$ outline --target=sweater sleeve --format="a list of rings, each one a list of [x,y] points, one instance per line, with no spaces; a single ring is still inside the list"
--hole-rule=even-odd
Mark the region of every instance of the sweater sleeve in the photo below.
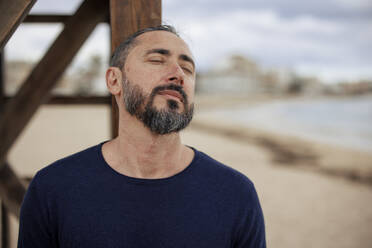
[[[39,248],[52,248],[56,246],[51,238],[56,236],[52,234],[52,229],[48,213],[48,206],[46,196],[47,191],[46,187],[41,187],[40,182],[39,174],[36,174],[29,186],[22,203],[20,215],[20,220],[18,242],[18,248],[38,247]]]
[[[264,219],[258,196],[255,189],[253,183],[251,185],[248,196],[244,198],[246,204],[242,204],[246,207],[245,208],[241,217],[234,248],[266,248],[265,228]]]

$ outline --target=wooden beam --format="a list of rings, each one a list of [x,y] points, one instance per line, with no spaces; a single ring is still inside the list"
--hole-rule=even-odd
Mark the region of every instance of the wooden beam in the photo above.
[[[98,104],[96,105],[103,104],[111,104],[111,97],[109,96],[91,96],[87,97],[77,96],[55,96],[50,98],[43,104],[54,105],[63,105],[84,104]],[[10,97],[5,97],[5,102],[7,102],[12,99]]]
[[[1,201],[1,247],[4,248],[8,248],[9,246],[9,219],[5,205],[4,200],[0,199]],[[0,52],[0,113],[5,103],[4,100],[4,51]]]
[[[161,0],[130,0],[126,1],[120,0],[110,0],[110,11],[111,33],[111,43],[112,53],[116,48],[117,46],[137,30],[152,26],[156,26],[161,24]],[[118,108],[114,97],[112,97],[112,135],[113,137],[117,136],[118,128]]]
[[[9,246],[9,239],[10,235],[9,220],[8,212],[5,206],[3,201],[1,201],[1,247],[4,248],[8,248]]]
[[[9,39],[17,28],[24,18],[29,12],[36,0],[11,0],[13,1],[5,0],[0,0],[0,7],[1,11],[0,20],[0,51],[2,50]]]
[[[52,14],[53,15],[43,15],[37,14],[39,15],[32,14],[34,15],[29,15],[24,19],[23,23],[63,23],[67,22],[71,15]]]
[[[0,51],[0,116],[5,103],[5,85],[4,62],[4,51]]]
[[[15,215],[15,216],[19,218],[20,208],[26,190],[25,186],[13,171],[9,165],[5,161],[0,168],[0,197],[4,203],[8,211]]]
[[[33,70],[20,89],[16,94],[6,105],[0,120],[0,167],[5,158],[8,151],[39,106],[48,99],[50,90],[53,88],[64,71],[85,41],[98,23],[105,19],[108,13],[107,2],[100,0],[85,0],[73,16],[68,21],[65,25],[64,29],[35,68]]]
[[[42,14],[32,14],[34,15],[29,15],[24,19],[23,23],[66,23],[71,16],[71,15],[52,14],[46,14],[48,15]],[[103,21],[108,23],[109,21],[109,19],[107,18]]]

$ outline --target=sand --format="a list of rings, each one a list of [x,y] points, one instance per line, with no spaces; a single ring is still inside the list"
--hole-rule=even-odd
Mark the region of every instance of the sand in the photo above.
[[[181,134],[185,143],[191,145],[247,175],[255,184],[265,216],[268,247],[314,247],[341,248],[345,247],[366,248],[372,246],[372,187],[369,181],[372,154],[321,144],[309,143],[299,139],[284,137],[278,134],[270,134],[261,130],[249,130],[226,123],[225,120],[212,121],[196,116],[193,125]],[[109,108],[104,106],[48,106],[42,108],[33,119],[10,153],[9,162],[20,176],[32,176],[37,170],[59,158],[100,142],[109,138]],[[16,247],[17,221],[12,217],[12,247]],[[356,175],[351,176],[350,170]]]

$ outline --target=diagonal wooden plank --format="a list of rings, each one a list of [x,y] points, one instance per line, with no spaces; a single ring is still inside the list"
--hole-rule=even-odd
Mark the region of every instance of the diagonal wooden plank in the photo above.
[[[1,11],[0,20],[0,51],[1,51],[18,26],[29,12],[32,7],[37,0],[11,0],[13,1],[5,0],[0,0],[0,7]]]
[[[114,51],[118,45],[133,33],[140,29],[152,26],[156,26],[161,24],[161,0],[130,0],[126,1],[118,0],[110,0],[110,11],[111,33],[111,43],[112,51]],[[118,110],[116,102],[114,96],[112,99],[112,135],[113,137],[117,136],[118,126]]]
[[[71,15],[57,14],[30,14],[23,19],[23,23],[63,23],[67,22]]]
[[[67,22],[71,15],[53,14],[30,14],[24,19],[23,23],[63,23]],[[109,22],[108,18],[103,21],[105,22]]]
[[[50,90],[54,87],[57,81],[85,41],[98,23],[103,21],[108,13],[107,2],[100,0],[85,0],[73,16],[67,22],[64,29],[31,73],[15,96],[7,103],[0,119],[0,168],[4,161],[8,151],[39,106],[48,99]]]

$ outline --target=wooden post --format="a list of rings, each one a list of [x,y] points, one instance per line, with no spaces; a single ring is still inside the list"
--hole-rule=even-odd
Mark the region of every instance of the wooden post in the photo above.
[[[3,201],[1,199],[1,247],[4,248],[8,248],[9,246],[9,217],[5,206]]]
[[[0,51],[0,115],[1,117],[1,113],[5,104],[5,78],[4,67],[5,69],[4,60],[4,51]]]
[[[5,0],[0,0],[0,7],[1,11],[0,20],[0,52],[3,48],[16,29],[25,17],[29,12],[36,0],[11,0],[13,1]]]
[[[5,205],[3,199],[0,199],[0,204],[1,210],[0,215],[1,213],[1,221],[0,225],[1,231],[1,247],[4,248],[8,248],[9,246],[9,219]],[[5,99],[4,94],[5,96],[4,89],[4,77],[5,79],[4,72],[4,51],[0,53],[0,114],[5,103]]]
[[[122,0],[110,0],[110,12],[111,34],[111,49],[113,53],[117,46],[132,34],[138,30],[148,27],[160,25],[161,23],[161,0],[130,0],[126,1]],[[118,130],[118,108],[114,97],[112,97],[112,137],[116,137]]]

